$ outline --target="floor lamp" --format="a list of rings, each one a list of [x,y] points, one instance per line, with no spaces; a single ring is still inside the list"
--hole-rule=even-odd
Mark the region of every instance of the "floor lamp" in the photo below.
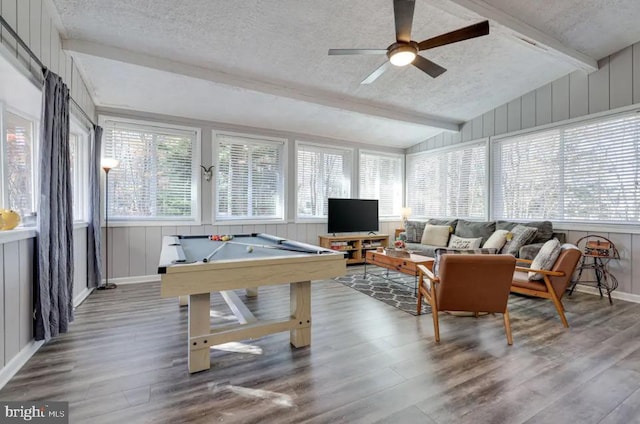
[[[105,173],[105,242],[106,254],[105,269],[106,273],[105,284],[97,288],[101,290],[110,289],[114,289],[118,286],[113,283],[109,283],[109,243],[108,220],[108,202],[109,188],[108,179],[110,170],[118,166],[119,162],[118,160],[111,158],[104,158],[101,163],[101,166]]]

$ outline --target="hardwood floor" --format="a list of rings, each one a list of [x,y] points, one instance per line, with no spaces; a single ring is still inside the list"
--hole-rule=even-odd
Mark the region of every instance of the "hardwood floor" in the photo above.
[[[2,400],[69,400],[72,423],[208,423],[219,422],[266,423],[330,422],[360,423],[640,423],[640,305],[616,300],[613,306],[595,296],[579,293],[564,299],[571,329],[564,329],[550,301],[514,296],[509,299],[514,345],[506,345],[501,315],[472,318],[441,314],[441,344],[434,344],[431,315],[414,317],[331,280],[312,284],[313,319],[312,346],[301,349],[290,348],[288,332],[211,350],[212,369],[189,376],[187,369],[186,339],[187,309],[178,307],[176,299],[160,299],[158,283],[123,285],[112,291],[94,292],[78,309],[70,332],[45,345],[0,392]],[[257,317],[288,314],[288,286],[261,287],[259,297],[246,302]],[[219,324],[234,318],[217,293],[213,297],[212,324]]]

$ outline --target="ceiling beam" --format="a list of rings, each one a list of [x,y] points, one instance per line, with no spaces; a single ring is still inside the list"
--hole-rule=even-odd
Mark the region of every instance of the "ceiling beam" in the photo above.
[[[597,60],[565,45],[556,39],[549,35],[544,33],[530,25],[480,0],[449,0],[450,2],[473,12],[483,17],[512,31],[514,36],[528,43],[541,48],[580,69],[588,73],[598,70]]]
[[[404,122],[427,126],[458,133],[462,121],[433,116],[399,108],[391,108],[370,103],[360,102],[334,93],[312,90],[305,88],[287,86],[279,82],[273,82],[262,80],[232,72],[206,68],[151,55],[87,41],[74,39],[63,40],[62,47],[65,51],[98,57],[199,79],[273,95],[321,105],[333,108]]]

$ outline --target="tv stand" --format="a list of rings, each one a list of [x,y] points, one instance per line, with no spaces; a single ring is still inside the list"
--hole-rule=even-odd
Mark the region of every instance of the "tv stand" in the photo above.
[[[323,235],[319,236],[319,245],[326,248],[344,252],[348,254],[347,264],[360,264],[365,262],[366,256],[366,251],[370,250],[374,250],[378,247],[388,247],[389,243],[389,236],[384,234],[372,235],[346,235],[338,236],[334,235]]]

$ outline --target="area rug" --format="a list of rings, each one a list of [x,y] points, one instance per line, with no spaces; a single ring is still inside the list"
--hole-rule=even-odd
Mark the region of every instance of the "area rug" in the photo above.
[[[367,266],[367,276],[364,275],[364,267],[359,266],[357,267],[349,267],[345,276],[335,278],[335,280],[358,291],[410,314],[417,315],[416,310],[417,299],[414,293],[414,277],[405,274],[389,271],[387,280],[378,275],[387,276],[385,269],[374,266]],[[432,309],[423,301],[422,309],[422,313],[430,313]]]

